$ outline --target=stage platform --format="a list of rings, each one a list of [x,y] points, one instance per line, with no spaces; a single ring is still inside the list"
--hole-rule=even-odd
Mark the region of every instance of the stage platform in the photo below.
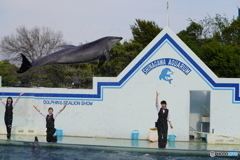
[[[39,141],[39,145],[43,147],[67,147],[67,148],[71,147],[75,148],[77,147],[81,148],[94,149],[107,150],[130,151],[142,152],[153,153],[159,153],[180,154],[201,155],[205,156],[209,156],[211,151],[231,152],[235,151],[236,152],[240,152],[240,145],[212,145],[208,144],[204,141],[195,139],[188,142],[168,142],[166,149],[158,149],[158,142],[150,142],[147,140],[142,140],[120,139],[101,138],[97,137],[68,137],[66,136],[58,137],[58,143],[46,143],[46,136],[37,136]],[[15,135],[11,135],[11,140],[7,140],[6,135],[0,135],[0,145],[18,145],[31,146],[35,136]]]

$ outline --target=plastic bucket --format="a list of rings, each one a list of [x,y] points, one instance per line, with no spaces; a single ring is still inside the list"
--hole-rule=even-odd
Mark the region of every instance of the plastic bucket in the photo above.
[[[139,141],[137,140],[131,140],[131,143],[132,147],[138,147],[139,145]]]
[[[174,135],[168,135],[169,137],[168,141],[170,142],[174,142],[175,141],[175,137],[177,136]]]
[[[63,132],[62,130],[56,130],[56,136],[61,137]]]
[[[208,134],[205,134],[205,139],[208,143]]]
[[[167,143],[169,148],[175,148],[175,142],[169,142]]]
[[[139,132],[138,130],[133,130],[132,133],[132,140],[138,140]]]

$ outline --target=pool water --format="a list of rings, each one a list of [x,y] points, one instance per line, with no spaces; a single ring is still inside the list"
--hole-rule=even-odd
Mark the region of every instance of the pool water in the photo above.
[[[196,160],[221,159],[228,159],[230,158],[216,157],[212,158],[209,156],[201,157],[203,156],[194,156],[182,155],[182,156],[171,154],[173,155],[167,155],[161,152],[151,153],[140,151],[142,152],[131,151],[131,148],[126,149],[129,151],[123,151],[113,147],[109,147],[112,149],[100,149],[96,146],[96,150],[94,146],[90,147],[78,146],[60,146],[56,144],[52,145],[44,145],[37,149],[33,148],[32,145],[34,143],[24,143],[23,145],[1,144],[0,147],[0,160],[24,160],[28,159],[35,160],[88,160]]]

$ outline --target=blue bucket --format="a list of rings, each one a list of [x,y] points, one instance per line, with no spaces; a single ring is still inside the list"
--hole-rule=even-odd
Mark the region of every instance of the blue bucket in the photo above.
[[[175,142],[169,142],[167,143],[169,148],[175,148]]]
[[[168,141],[170,142],[174,142],[175,141],[175,137],[177,136],[174,135],[168,135],[169,137]]]
[[[63,132],[62,130],[56,130],[56,136],[61,137]]]
[[[138,147],[139,145],[139,141],[137,140],[131,140],[132,147]]]
[[[138,140],[139,132],[138,130],[133,130],[132,133],[132,140]]]
[[[205,139],[208,143],[208,134],[205,134]]]

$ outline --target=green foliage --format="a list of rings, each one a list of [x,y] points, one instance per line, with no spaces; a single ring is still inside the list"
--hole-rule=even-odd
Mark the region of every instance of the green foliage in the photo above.
[[[9,63],[10,62],[6,60],[4,61],[0,61],[0,76],[2,76],[2,86],[11,86],[18,83],[18,79],[17,75],[15,71],[16,71],[17,67]]]
[[[111,58],[109,62],[104,62],[106,63],[102,66],[98,68],[95,68],[94,72],[96,76],[107,77],[115,77],[119,75],[123,69],[125,69],[128,64],[139,54],[142,49],[142,45],[141,45],[137,43],[130,43],[125,41],[123,44],[118,43],[118,44],[113,47],[110,52]]]
[[[162,29],[158,27],[158,26],[155,22],[151,21],[147,21],[138,19],[137,18],[135,24],[131,26],[131,28],[133,36],[133,42],[141,44],[143,47],[144,49],[156,36],[157,35],[162,31]]]
[[[240,61],[240,19],[230,21],[225,17],[221,16],[217,14],[215,18],[208,17],[198,23],[191,21],[190,26],[185,30],[181,31],[178,35],[184,42],[188,47],[192,49],[194,53],[196,53],[199,57],[216,75],[220,77],[233,78],[240,78],[240,71],[239,67]]]
[[[231,23],[231,25],[227,27],[223,28],[222,33],[223,44],[228,45],[236,46],[240,46],[240,18],[237,19]]]
[[[194,22],[191,22],[189,26],[188,25],[187,29],[182,31],[177,34],[189,47],[190,48],[194,51],[193,52],[197,53],[201,48],[202,44],[205,43],[206,40],[205,39],[201,39],[202,34],[203,30],[203,27],[200,25]]]

